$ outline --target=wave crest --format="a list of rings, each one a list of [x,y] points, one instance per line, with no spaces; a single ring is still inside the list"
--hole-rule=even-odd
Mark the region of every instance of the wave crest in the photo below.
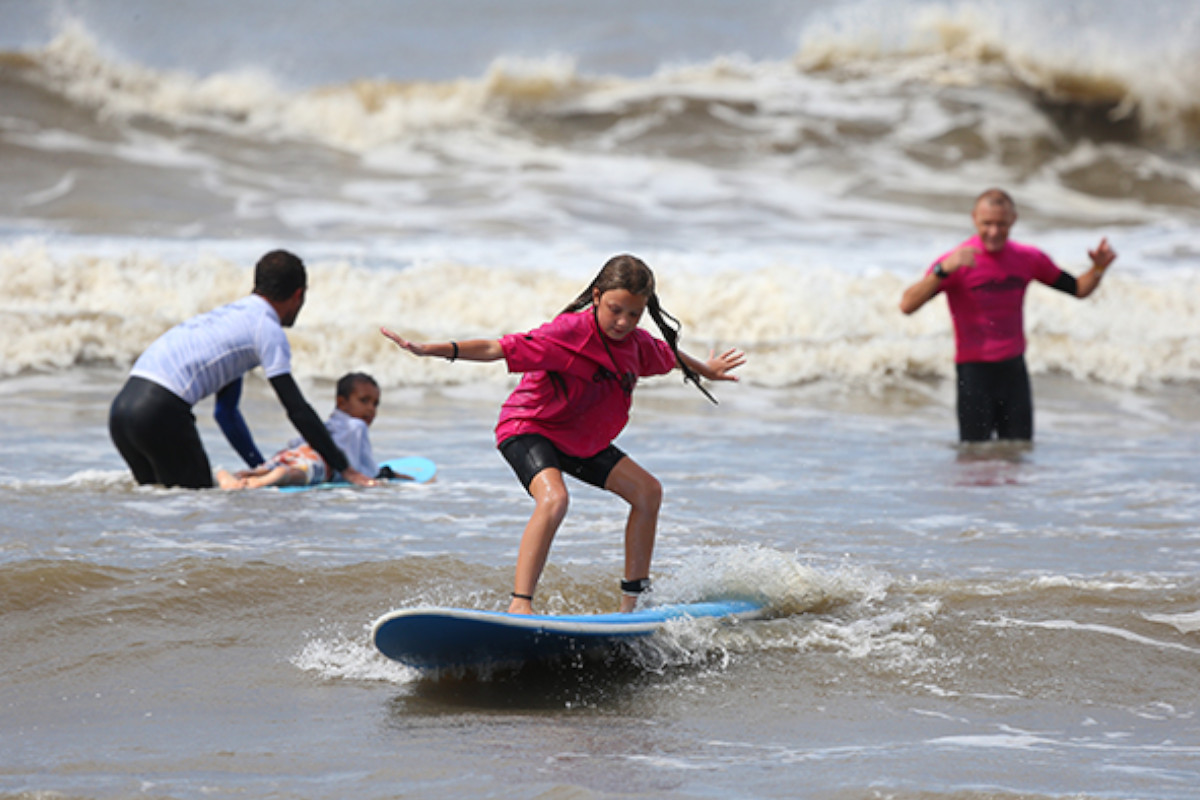
[[[285,138],[310,140],[355,152],[369,151],[414,132],[494,124],[508,112],[557,101],[579,89],[585,83],[567,56],[542,60],[498,59],[482,77],[442,82],[412,82],[384,79],[363,79],[301,91],[290,91],[265,71],[249,68],[198,77],[186,73],[156,70],[106,54],[89,31],[78,21],[69,21],[46,47],[28,54],[7,54],[6,62],[31,81],[53,90],[72,103],[96,111],[102,118],[130,120],[139,118],[274,140]]]
[[[1123,39],[1068,15],[1058,19],[1043,19],[1016,4],[1003,7],[978,2],[949,8],[933,6],[914,14],[909,6],[876,13],[845,13],[810,29],[794,61],[807,72],[878,78],[884,76],[936,87],[992,87],[1027,91],[1072,134],[1117,138],[1141,136],[1178,148],[1193,146],[1200,133],[1200,54],[1186,31],[1196,26],[1182,19],[1174,41]]]
[[[82,23],[71,22],[43,49],[26,54],[6,54],[6,62],[29,79],[109,118],[141,118],[274,140],[293,138],[362,154],[423,132],[532,125],[535,136],[549,123],[582,123],[581,133],[593,132],[598,119],[618,128],[675,121],[669,130],[678,137],[705,125],[708,138],[719,140],[730,125],[754,141],[776,126],[778,113],[809,115],[811,103],[795,109],[796,93],[812,93],[803,77],[835,81],[812,100],[850,80],[860,87],[843,86],[846,102],[874,102],[905,88],[904,92],[986,87],[1025,94],[1071,138],[1140,139],[1184,149],[1200,137],[1200,55],[1185,43],[1144,50],[1094,34],[1051,45],[1029,30],[1014,34],[1015,23],[997,24],[986,7],[963,6],[955,10],[901,6],[882,14],[845,14],[829,23],[811,25],[790,64],[717,56],[709,62],[670,68],[640,79],[582,75],[570,54],[539,59],[497,58],[482,76],[439,82],[365,78],[306,90],[290,90],[262,70],[248,68],[200,77],[146,67],[106,54]],[[776,130],[762,144],[778,147]]]

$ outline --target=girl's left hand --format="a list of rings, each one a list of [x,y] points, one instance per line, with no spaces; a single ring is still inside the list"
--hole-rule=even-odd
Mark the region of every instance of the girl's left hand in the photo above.
[[[738,377],[729,373],[733,370],[743,365],[746,361],[745,353],[735,348],[730,348],[718,356],[714,355],[715,351],[710,351],[706,365],[712,374],[707,377],[711,380],[737,381]]]

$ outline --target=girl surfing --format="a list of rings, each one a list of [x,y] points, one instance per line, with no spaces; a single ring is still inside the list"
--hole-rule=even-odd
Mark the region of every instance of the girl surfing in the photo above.
[[[737,381],[731,371],[745,363],[744,353],[732,348],[703,362],[677,349],[679,322],[660,307],[653,274],[646,264],[630,254],[610,258],[590,285],[554,320],[526,333],[510,334],[501,338],[426,344],[410,342],[384,327],[381,333],[414,355],[487,362],[505,359],[510,372],[524,375],[502,407],[495,433],[499,449],[536,503],[521,539],[509,613],[530,614],[535,590],[555,535],[566,514],[570,500],[563,473],[622,497],[630,506],[625,532],[625,559],[620,611],[632,612],[641,593],[650,587],[649,573],[662,495],[660,482],[612,443],[627,423],[634,388],[639,378],[665,374],[676,367],[710,399],[699,379]],[[659,340],[637,325],[647,310],[666,341]]]

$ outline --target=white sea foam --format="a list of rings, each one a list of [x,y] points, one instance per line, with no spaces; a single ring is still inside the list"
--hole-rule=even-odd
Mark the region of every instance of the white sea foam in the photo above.
[[[1076,591],[1107,593],[1126,592],[1157,592],[1177,586],[1174,580],[1161,578],[1151,575],[1144,574],[1123,579],[1086,578],[1077,576],[1054,575],[1040,576],[1031,579],[1027,584],[1037,590],[1066,589]]]
[[[853,660],[869,659],[908,672],[924,669],[932,662],[927,650],[933,641],[927,629],[941,607],[938,600],[886,602],[893,579],[877,570],[849,563],[833,566],[814,566],[792,554],[766,548],[742,546],[707,548],[664,570],[655,583],[654,599],[657,604],[736,598],[749,599],[766,604],[771,622],[731,625],[709,620],[685,620],[669,626],[653,640],[642,644],[636,652],[640,667],[655,670],[686,664],[726,666],[741,653],[775,650],[835,652]]]
[[[1181,633],[1188,634],[1200,631],[1200,611],[1174,614],[1146,614],[1142,616],[1149,621],[1169,625]]]
[[[931,740],[929,744],[942,747],[1031,750],[1040,750],[1060,746],[1060,742],[1039,734],[1015,731],[1007,733],[946,736]]]
[[[86,469],[71,474],[62,479],[47,480],[41,479],[4,481],[0,482],[18,490],[51,489],[67,489],[78,490],[83,489],[98,490],[108,488],[123,488],[131,485],[131,478],[127,470],[112,470]]]
[[[325,680],[378,681],[400,684],[410,683],[420,675],[419,671],[387,659],[365,643],[339,636],[326,637],[322,636],[310,640],[299,653],[291,659],[291,663],[299,669],[313,673]]]
[[[1132,643],[1147,646],[1155,649],[1180,651],[1192,654],[1200,654],[1200,649],[1175,642],[1164,642],[1113,626],[1097,624],[1082,623],[1067,619],[1034,621],[1006,618],[995,622],[980,622],[979,625],[994,627],[1021,627],[1060,631],[1075,631],[1099,634],[1119,638]]]
[[[879,387],[915,378],[951,376],[953,343],[948,316],[938,305],[906,319],[895,308],[906,279],[886,273],[862,277],[781,264],[741,272],[703,273],[659,268],[662,303],[684,323],[683,349],[702,356],[712,347],[738,346],[751,355],[742,379],[762,386],[787,386],[822,380]],[[399,351],[377,333],[385,325],[416,341],[495,336],[532,328],[555,315],[589,281],[597,265],[588,264],[575,274],[503,265],[482,266],[445,258],[425,259],[413,266],[370,267],[335,258],[310,261],[310,299],[290,337],[298,370],[306,376],[334,379],[353,366],[371,364],[373,372],[390,386],[506,379],[504,372],[412,357]],[[0,248],[0,314],[10,333],[0,345],[0,375],[94,363],[127,366],[153,339],[175,323],[246,294],[252,268],[205,252],[181,259],[131,252],[120,255],[59,255],[43,244],[27,242]],[[1181,275],[1170,286],[1136,282],[1112,275],[1099,296],[1084,304],[1050,291],[1036,291],[1027,304],[1030,367],[1035,373],[1058,372],[1082,380],[1131,387],[1200,380],[1200,365],[1188,344],[1200,338],[1200,277]]]
[[[762,547],[737,546],[708,548],[681,561],[656,586],[656,600],[663,603],[694,602],[710,599],[746,598],[766,604],[772,613],[787,615],[852,603],[868,603],[883,597],[891,580],[888,576],[864,567],[846,564],[831,568],[806,563],[796,555]]]

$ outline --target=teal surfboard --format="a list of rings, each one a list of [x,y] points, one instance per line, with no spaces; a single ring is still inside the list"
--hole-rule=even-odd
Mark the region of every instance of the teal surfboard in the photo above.
[[[503,612],[450,608],[420,608],[396,610],[382,616],[373,625],[372,640],[378,650],[390,659],[421,669],[436,669],[524,663],[551,659],[608,648],[654,635],[670,622],[683,619],[718,618],[730,621],[756,619],[766,613],[761,605],[749,601],[729,600],[651,607],[626,614],[616,613],[585,615],[516,615]]]
[[[427,483],[433,479],[437,470],[436,463],[428,458],[414,456],[388,460],[379,464],[380,469],[387,466],[398,476],[392,482],[404,482]],[[317,489],[329,489],[354,487],[351,483],[343,481],[336,481],[304,486],[290,486],[278,487],[279,491],[290,492],[307,491]]]

